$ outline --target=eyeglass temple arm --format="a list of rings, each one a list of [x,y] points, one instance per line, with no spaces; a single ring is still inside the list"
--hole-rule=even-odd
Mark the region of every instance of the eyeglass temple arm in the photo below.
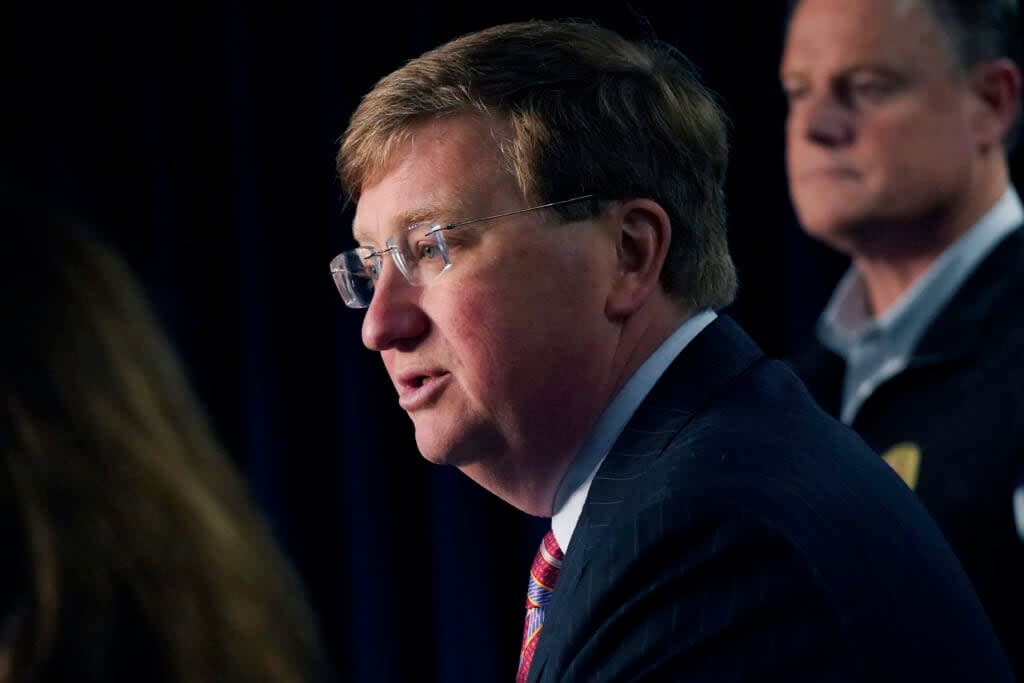
[[[471,224],[489,221],[510,216],[572,203],[594,198],[598,195],[595,194],[588,194],[569,199],[552,202],[536,206],[506,212],[490,216],[453,223],[438,227],[430,231],[431,233],[443,230],[449,230]]]

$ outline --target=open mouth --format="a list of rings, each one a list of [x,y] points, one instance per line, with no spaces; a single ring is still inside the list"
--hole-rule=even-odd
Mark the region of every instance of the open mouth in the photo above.
[[[448,372],[436,374],[423,374],[410,377],[405,380],[399,392],[399,403],[404,409],[409,410],[425,407],[438,397],[446,385],[446,381],[450,376]]]

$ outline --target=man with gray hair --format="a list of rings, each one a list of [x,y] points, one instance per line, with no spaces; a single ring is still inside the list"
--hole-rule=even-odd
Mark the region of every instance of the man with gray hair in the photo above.
[[[822,405],[852,427],[897,470],[937,521],[973,582],[1019,678],[1024,678],[1024,385],[1024,234],[1021,202],[1009,179],[1007,150],[1017,136],[1021,82],[1019,60],[1021,28],[1016,0],[801,0],[791,15],[780,74],[788,98],[787,163],[792,201],[807,233],[850,256],[853,262],[819,321],[816,340],[796,361],[798,370]]]
[[[365,309],[362,342],[380,353],[426,460],[456,466],[477,483],[526,513],[553,519],[531,570],[517,681],[1010,680],[1007,664],[966,577],[945,541],[912,494],[855,434],[821,411],[787,367],[767,358],[734,322],[716,312],[733,298],[737,281],[726,243],[723,186],[727,163],[726,125],[717,103],[678,52],[660,43],[634,43],[589,23],[532,22],[499,26],[458,38],[413,60],[375,85],[356,110],[342,140],[337,164],[344,188],[357,205],[353,233],[358,246],[337,256],[330,267],[345,304]]]

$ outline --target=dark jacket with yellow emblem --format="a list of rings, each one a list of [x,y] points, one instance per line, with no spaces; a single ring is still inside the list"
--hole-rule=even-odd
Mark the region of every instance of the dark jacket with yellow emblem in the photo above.
[[[1024,681],[1024,544],[1015,525],[1013,494],[1024,478],[1024,230],[1018,229],[1006,237],[984,260],[926,330],[904,371],[880,385],[861,407],[851,426],[911,484],[950,542],[974,584],[1019,679]],[[845,362],[816,340],[792,364],[822,406],[833,415],[839,415]]]

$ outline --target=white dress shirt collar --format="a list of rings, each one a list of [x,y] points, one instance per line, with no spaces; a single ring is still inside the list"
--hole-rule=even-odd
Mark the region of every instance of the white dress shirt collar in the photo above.
[[[692,339],[718,316],[709,310],[694,315],[685,322],[643,363],[606,408],[563,478],[555,497],[552,529],[562,551],[567,551],[595,475],[629,420],[666,369]]]

